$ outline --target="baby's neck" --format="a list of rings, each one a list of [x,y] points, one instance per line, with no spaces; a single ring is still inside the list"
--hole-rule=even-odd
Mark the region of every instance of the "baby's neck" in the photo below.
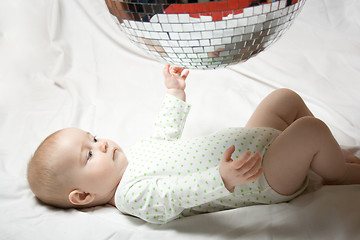
[[[113,190],[111,193],[112,195],[111,199],[108,201],[108,205],[109,204],[115,207],[116,207],[115,200],[115,194],[119,184],[120,184],[121,180],[128,165],[127,159],[126,162],[124,164],[123,171],[121,173],[120,179],[118,184],[117,185]]]

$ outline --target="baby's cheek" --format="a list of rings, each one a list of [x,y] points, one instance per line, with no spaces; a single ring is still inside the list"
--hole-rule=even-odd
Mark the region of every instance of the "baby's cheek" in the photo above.
[[[97,172],[98,172],[99,177],[104,178],[110,178],[112,176],[115,169],[113,166],[104,164],[100,164],[102,165],[98,166]]]
[[[109,174],[110,169],[107,167],[101,164],[100,164],[96,167],[95,172],[95,174],[100,177],[103,177]]]
[[[101,161],[96,161],[98,162],[93,162],[91,166],[91,169],[88,169],[88,174],[90,178],[94,179],[98,178],[102,176],[107,173],[107,167],[106,169],[102,163],[101,165]]]

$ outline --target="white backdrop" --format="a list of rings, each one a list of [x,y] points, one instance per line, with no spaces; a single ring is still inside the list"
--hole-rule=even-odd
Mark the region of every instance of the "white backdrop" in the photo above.
[[[313,179],[307,192],[289,203],[265,206],[255,206],[196,216],[174,221],[162,226],[147,224],[138,219],[120,214],[116,209],[109,206],[90,209],[84,211],[55,209],[38,203],[27,186],[26,169],[29,158],[41,141],[49,134],[61,128],[72,126],[83,128],[101,137],[113,138],[125,149],[150,132],[165,92],[161,70],[163,66],[134,47],[119,30],[109,14],[103,0],[32,0],[1,0],[0,5],[0,213],[0,239],[189,239],[260,239],[264,238],[285,239],[360,239],[360,186],[321,186]],[[360,145],[360,32],[360,1],[308,0],[292,26],[277,43],[247,62],[224,69],[201,71],[192,70],[187,80],[187,101],[193,106],[184,131],[183,138],[208,134],[228,126],[243,126],[260,100],[276,88],[286,87],[298,91],[315,115],[327,123],[338,141],[356,151]]]

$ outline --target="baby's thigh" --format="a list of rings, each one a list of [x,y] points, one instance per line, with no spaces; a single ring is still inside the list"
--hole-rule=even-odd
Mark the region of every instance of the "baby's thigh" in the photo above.
[[[277,129],[282,131],[288,127],[291,123],[296,115],[297,110],[296,106],[299,98],[296,93],[288,89],[278,89],[269,94],[267,97],[265,97],[257,107],[247,123],[245,127],[269,127]]]
[[[312,128],[306,128],[302,126],[306,119],[304,118],[293,124],[282,132],[270,145],[264,155],[263,164],[264,174],[269,185],[277,192],[284,195],[290,195],[297,191],[298,189],[303,183],[308,173],[313,157],[317,150],[317,138],[313,136],[314,134]]]

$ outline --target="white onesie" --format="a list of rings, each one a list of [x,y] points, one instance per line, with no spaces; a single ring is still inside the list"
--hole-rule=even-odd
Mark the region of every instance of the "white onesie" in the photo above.
[[[289,201],[301,193],[306,188],[307,180],[296,193],[290,196],[284,196],[277,193],[269,186],[263,174],[257,181],[236,187],[233,193],[229,192],[225,187],[219,172],[219,164],[225,150],[234,144],[236,149],[232,156],[235,160],[248,150],[254,152],[259,151],[263,157],[268,145],[282,132],[271,128],[229,128],[210,135],[193,139],[181,140],[180,138],[190,106],[186,103],[167,93],[164,101],[152,135],[148,138],[143,140],[131,148],[125,153],[129,163],[115,194],[115,200],[116,206],[121,212],[135,216],[152,223],[165,223],[174,219],[195,214],[222,210],[257,204],[268,204]]]

